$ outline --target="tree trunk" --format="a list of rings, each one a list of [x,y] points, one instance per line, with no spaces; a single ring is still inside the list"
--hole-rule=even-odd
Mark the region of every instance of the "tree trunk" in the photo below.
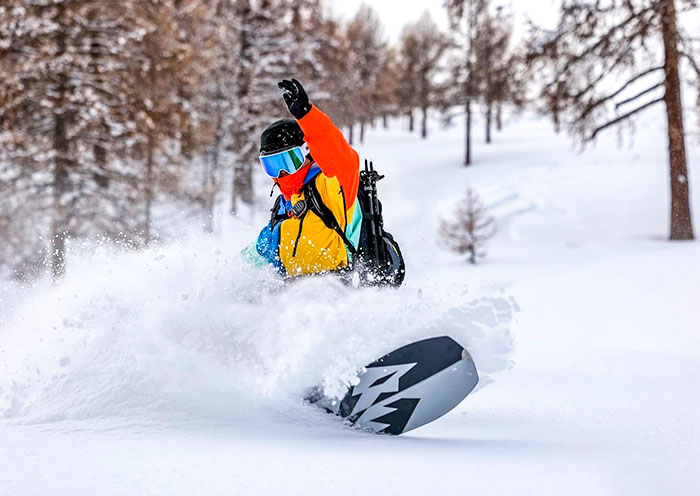
[[[68,231],[67,220],[67,213],[62,199],[68,191],[68,143],[65,129],[66,125],[65,118],[60,114],[55,117],[54,130],[54,149],[56,153],[53,178],[53,198],[51,236],[51,265],[53,282],[58,282],[65,276],[66,258],[65,242]],[[61,81],[59,92],[66,86]]]
[[[485,118],[486,122],[486,144],[490,144],[491,142],[492,117],[493,113],[493,107],[492,103],[488,103],[487,106]]]
[[[476,264],[476,248],[472,245],[471,244],[468,248],[469,258],[469,262],[472,264]]]
[[[214,166],[214,152],[212,151],[206,158],[203,163],[204,163],[202,178],[202,226],[205,233],[213,233],[213,196],[211,190],[210,179],[211,172]]]
[[[409,123],[409,132],[413,132],[414,130],[415,125],[414,124],[414,113],[412,108],[408,113]]]
[[[362,144],[364,143],[365,133],[365,122],[363,121],[361,121],[360,126],[360,143]]]
[[[427,138],[427,123],[428,109],[427,107],[423,107],[421,108],[422,114],[421,131],[421,135],[423,139]]]
[[[352,124],[349,126],[349,130],[348,143],[352,146],[354,143],[354,124]]]
[[[146,170],[144,182],[145,192],[145,215],[143,231],[146,247],[150,244],[151,240],[152,208],[154,193],[154,177],[153,173],[154,165],[154,148],[153,139],[149,136],[146,153]]]
[[[68,233],[68,213],[63,203],[64,197],[69,188],[69,146],[66,127],[65,105],[67,98],[67,77],[65,73],[61,73],[58,77],[58,86],[57,90],[58,96],[56,104],[57,109],[54,120],[54,126],[53,147],[56,154],[54,164],[52,198],[51,243],[51,264],[52,278],[55,284],[65,276],[66,262],[66,237]],[[57,46],[57,59],[66,53],[66,35],[64,30],[60,30],[56,40]],[[62,17],[64,7],[61,4],[58,18]]]
[[[469,166],[471,163],[471,98],[467,98],[466,107],[466,147],[465,166]]]
[[[237,216],[239,212],[238,208],[239,194],[239,184],[240,166],[238,162],[242,159],[237,157],[237,162],[233,166],[232,188],[231,195],[231,201],[230,214],[233,216]]]
[[[238,201],[239,201],[252,207],[253,202],[252,179],[252,169],[249,163],[244,161],[238,163],[234,168],[233,188],[231,210],[231,214],[235,216],[238,214]]]
[[[388,120],[388,117],[386,113],[382,115],[382,122],[384,130],[389,128]]]
[[[689,197],[689,184],[687,171],[680,83],[678,66],[679,60],[677,46],[678,33],[677,29],[675,4],[675,0],[665,0],[664,11],[662,18],[662,29],[665,54],[665,101],[667,112],[670,170],[671,194],[671,219],[670,240],[689,240],[694,239]]]
[[[496,127],[497,131],[502,131],[503,124],[502,123],[502,103],[498,101],[496,108]]]
[[[219,114],[216,123],[216,129],[213,142],[205,164],[202,180],[203,208],[203,230],[208,233],[213,233],[213,227],[214,205],[215,201],[217,180],[216,178],[219,168],[220,152],[222,140],[223,126],[223,120],[221,114]]]
[[[469,10],[466,17],[467,25],[466,67],[467,71],[467,77],[465,90],[466,98],[466,139],[465,166],[469,166],[471,163],[471,102],[473,95],[473,73],[472,54],[474,42],[474,34],[476,27],[476,6],[472,3],[468,4]]]

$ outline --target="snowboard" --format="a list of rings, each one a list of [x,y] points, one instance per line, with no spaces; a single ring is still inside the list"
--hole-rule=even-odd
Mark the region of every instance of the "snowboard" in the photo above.
[[[431,422],[446,414],[464,400],[477,384],[479,379],[475,365],[468,351],[450,337],[442,336],[423,340],[406,345],[382,357],[365,367],[359,375],[359,383],[351,388],[340,402],[331,402],[318,392],[306,399],[343,418],[360,429],[376,433],[399,435]]]

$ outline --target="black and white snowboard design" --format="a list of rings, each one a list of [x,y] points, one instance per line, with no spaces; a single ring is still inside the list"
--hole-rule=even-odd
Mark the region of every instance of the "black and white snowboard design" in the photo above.
[[[373,432],[398,435],[426,424],[444,415],[457,406],[474,388],[479,381],[475,365],[469,353],[450,337],[444,336],[424,340],[407,345],[388,354],[367,366],[359,376],[360,383],[350,389],[342,401],[331,406],[322,405],[327,409],[344,418],[361,429]]]

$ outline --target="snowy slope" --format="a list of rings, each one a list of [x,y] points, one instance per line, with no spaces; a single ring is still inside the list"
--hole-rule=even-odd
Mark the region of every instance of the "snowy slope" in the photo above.
[[[228,222],[222,235],[211,238],[192,233],[184,242],[140,254],[123,255],[105,249],[79,255],[64,287],[2,290],[0,337],[0,489],[0,494],[499,494],[693,494],[700,491],[697,462],[700,451],[699,365],[700,248],[697,243],[666,243],[668,193],[662,122],[652,114],[640,124],[634,145],[618,149],[614,135],[601,140],[597,148],[576,155],[566,137],[553,135],[547,122],[529,115],[514,119],[489,148],[477,141],[474,168],[461,167],[462,128],[434,128],[427,142],[398,128],[372,131],[360,154],[373,160],[388,178],[379,184],[388,226],[402,244],[410,274],[400,291],[348,290],[327,277],[286,286],[269,273],[249,269],[236,253],[255,236],[257,227]],[[484,381],[481,388],[445,418],[398,438],[360,434],[300,401],[307,386],[320,383],[340,392],[357,367],[410,340],[443,333],[451,334],[471,350]],[[441,250],[435,235],[439,217],[447,215],[467,183],[479,190],[500,228],[481,265],[470,267],[461,258]],[[700,149],[691,147],[691,190],[700,211]]]

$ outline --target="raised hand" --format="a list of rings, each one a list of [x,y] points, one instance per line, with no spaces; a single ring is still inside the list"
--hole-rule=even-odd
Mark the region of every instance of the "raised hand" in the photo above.
[[[310,102],[307,94],[302,85],[295,78],[290,80],[283,80],[278,83],[278,87],[283,91],[283,97],[290,113],[297,119],[303,118],[311,109],[312,104]]]

